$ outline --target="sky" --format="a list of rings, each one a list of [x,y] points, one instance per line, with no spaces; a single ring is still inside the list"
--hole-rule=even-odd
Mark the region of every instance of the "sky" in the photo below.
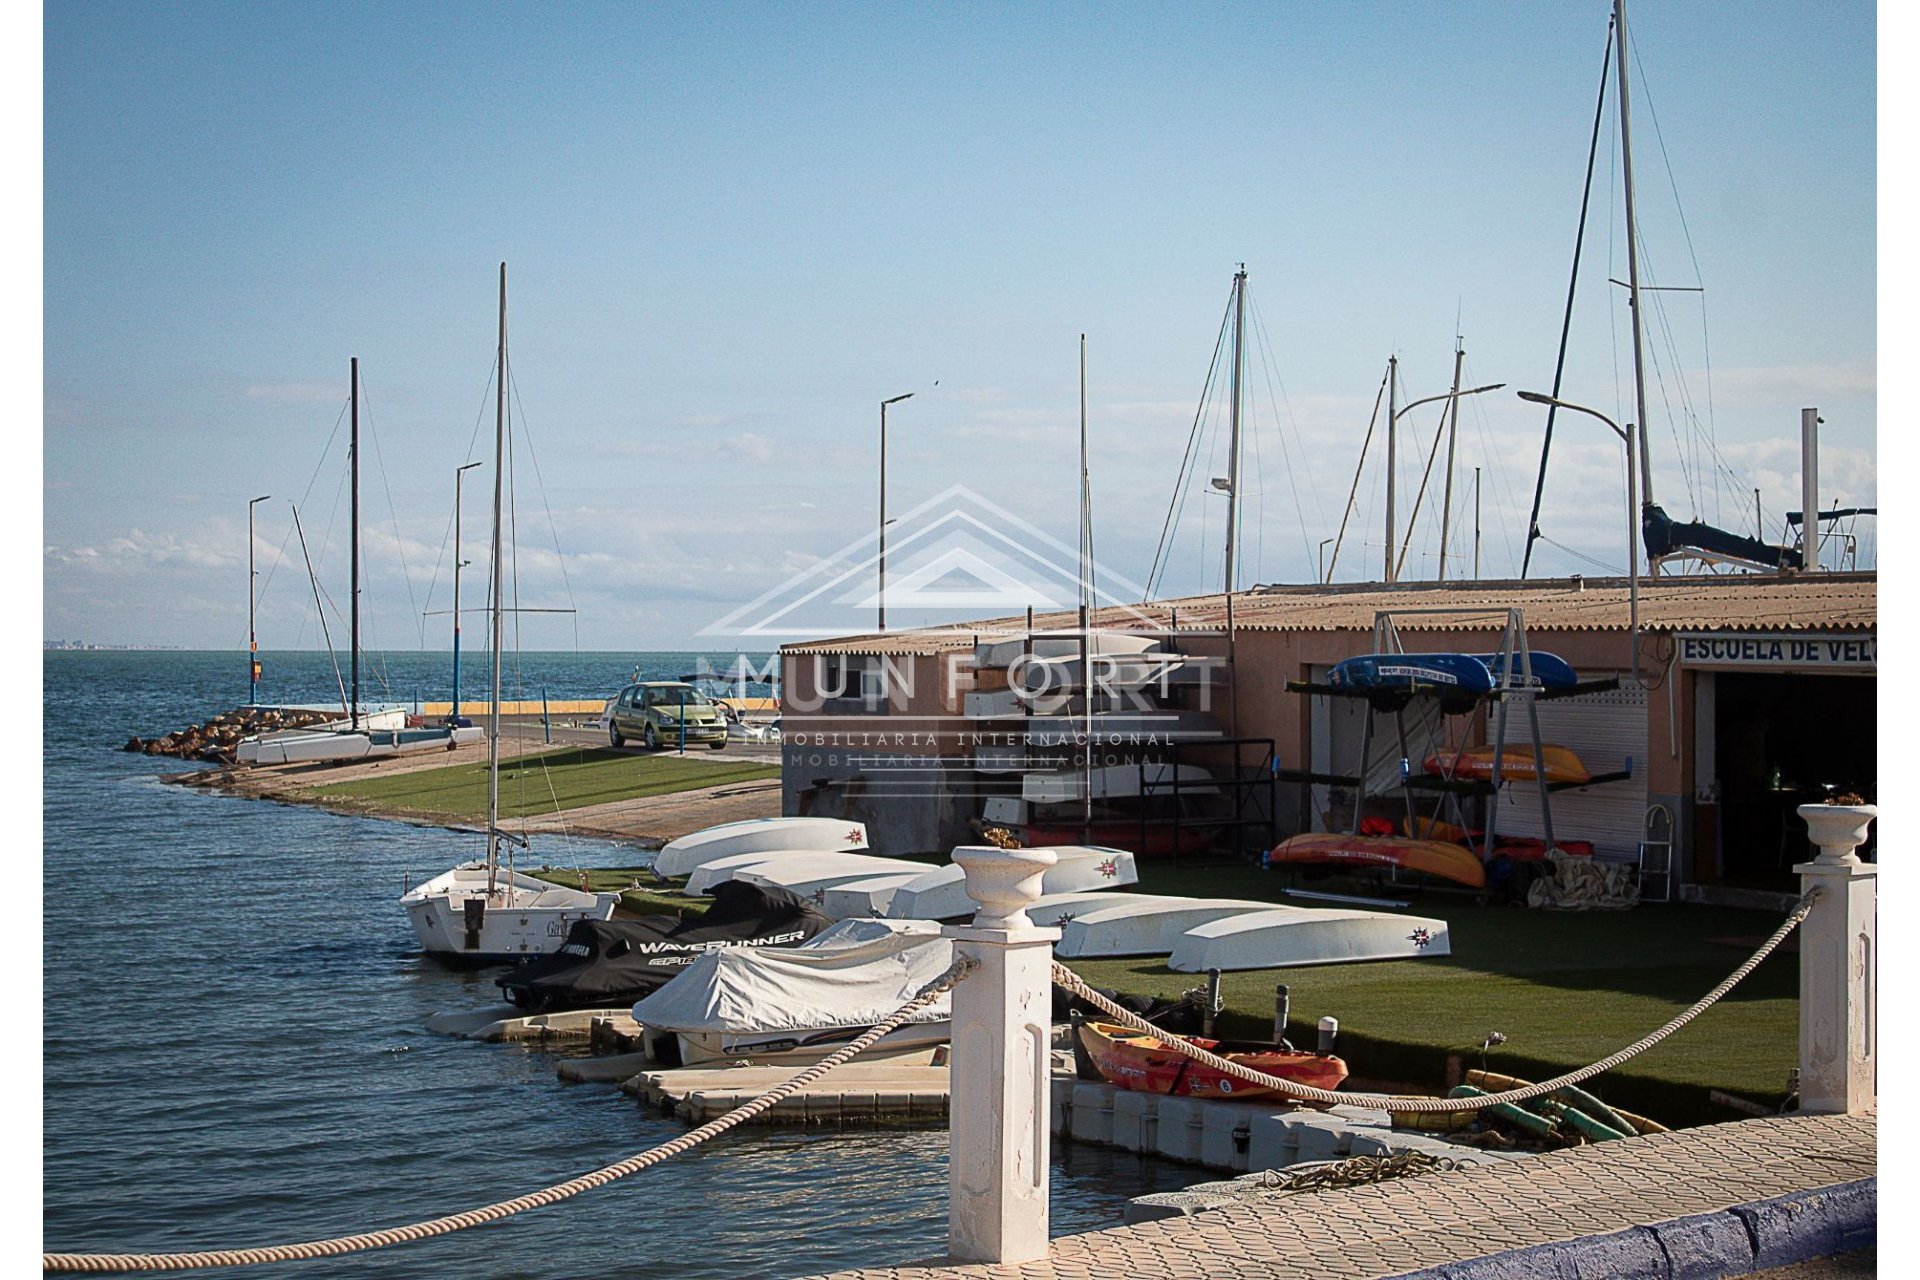
[[[287,503],[297,501],[324,596],[346,602],[344,410],[350,356],[362,369],[364,606],[373,645],[445,647],[454,468],[471,459],[464,521],[472,603],[485,580],[498,264],[508,265],[520,602],[578,611],[524,619],[527,648],[676,648],[875,532],[880,400],[912,392],[888,412],[890,516],[961,485],[1067,546],[1076,543],[1081,334],[1097,559],[1115,580],[1147,581],[1191,434],[1200,444],[1157,594],[1219,589],[1225,524],[1226,378],[1213,365],[1234,271],[1246,264],[1248,308],[1240,583],[1314,580],[1356,492],[1333,577],[1379,578],[1384,540],[1382,428],[1354,478],[1389,354],[1399,359],[1402,404],[1449,390],[1458,334],[1467,386],[1506,385],[1460,401],[1452,574],[1471,563],[1470,476],[1482,470],[1483,576],[1517,575],[1544,416],[1512,393],[1552,382],[1611,5],[1576,3],[1208,6],[61,4],[44,12],[44,637],[100,643],[243,648],[247,623],[247,501],[257,495],[260,647],[318,647],[320,630]],[[1798,498],[1800,408],[1822,411],[1822,502],[1876,502],[1876,11],[1868,2],[1708,4],[1637,0],[1630,6],[1635,182],[1649,305],[1649,425],[1656,497],[1672,513],[1752,531],[1755,486],[1770,537]],[[1611,84],[1561,394],[1621,421],[1633,418],[1620,168]],[[1535,575],[1620,571],[1627,562],[1620,446],[1598,421],[1562,417],[1546,484]],[[1400,419],[1401,532],[1439,423],[1437,403]],[[1437,571],[1436,496],[1427,494],[1402,576]]]

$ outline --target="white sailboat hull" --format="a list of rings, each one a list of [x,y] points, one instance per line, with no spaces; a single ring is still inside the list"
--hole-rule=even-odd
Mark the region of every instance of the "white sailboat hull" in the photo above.
[[[1089,846],[1055,847],[1058,861],[1043,873],[1041,887],[1042,895],[1118,888],[1139,882],[1134,856],[1130,851]],[[957,863],[931,869],[921,877],[897,887],[886,907],[887,918],[941,920],[973,915],[979,907],[966,893],[964,871]]]
[[[502,869],[494,873],[495,892],[489,896],[487,863],[477,860],[455,868],[411,890],[400,899],[424,951],[437,957],[475,962],[507,961],[557,951],[575,921],[610,919],[620,895],[589,892],[568,888]],[[471,916],[469,902],[480,904]]]
[[[704,864],[720,858],[743,853],[786,850],[819,852],[864,850],[869,847],[864,823],[835,818],[805,817],[778,817],[719,824],[670,841],[660,849],[653,868],[657,875],[672,878],[687,876]]]
[[[827,890],[838,885],[872,878],[877,874],[916,876],[924,872],[926,864],[857,855],[825,854],[777,860],[742,869],[735,874],[735,879],[787,890],[822,907]]]
[[[760,872],[759,883],[781,885],[845,871],[848,880],[905,869],[900,860],[858,853],[827,853],[805,850],[779,850],[738,854],[708,862],[697,868],[686,883],[685,892],[697,896],[709,894],[719,885],[750,872]]]
[[[820,904],[821,911],[835,921],[864,918],[884,917],[894,895],[900,888],[926,874],[922,868],[907,872],[889,873],[833,885],[825,888]]]
[[[1176,972],[1234,971],[1362,961],[1437,957],[1451,954],[1446,921],[1395,914],[1354,910],[1271,907],[1263,911],[1219,918],[1188,930],[1174,945],[1167,967]]]
[[[1169,955],[1184,934],[1197,926],[1228,917],[1266,911],[1276,904],[1251,900],[1168,898],[1158,901],[1128,902],[1078,916],[1063,929],[1063,935],[1054,950],[1063,958]]]

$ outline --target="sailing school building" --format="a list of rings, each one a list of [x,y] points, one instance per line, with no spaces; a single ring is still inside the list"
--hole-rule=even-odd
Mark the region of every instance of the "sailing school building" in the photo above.
[[[1625,579],[1276,586],[1094,611],[1084,651],[1075,614],[1052,613],[848,638],[783,646],[783,812],[846,816],[867,822],[875,848],[890,853],[944,850],[1001,826],[1030,844],[1104,843],[1158,858],[1259,852],[1298,832],[1367,830],[1480,837],[1521,850],[1546,842],[1648,866],[1650,896],[1723,897],[1733,890],[1788,891],[1809,847],[1795,807],[1837,792],[1875,799],[1876,576],[1868,572],[1647,578],[1640,582],[1636,671],[1633,609]],[[1374,653],[1477,655],[1494,667],[1524,650],[1566,660],[1577,683],[1528,699],[1415,697],[1397,708],[1329,686],[1336,663]],[[1506,785],[1493,786],[1489,759],[1499,743]],[[1483,782],[1465,782],[1478,760]]]

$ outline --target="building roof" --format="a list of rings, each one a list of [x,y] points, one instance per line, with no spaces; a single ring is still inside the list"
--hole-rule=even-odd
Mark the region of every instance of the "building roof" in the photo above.
[[[1629,584],[1626,578],[1576,579],[1259,586],[1232,596],[1234,629],[1250,631],[1367,631],[1380,610],[1445,610],[1449,612],[1395,619],[1401,631],[1482,631],[1503,625],[1505,609],[1522,609],[1528,632],[1626,630],[1629,624]],[[1642,578],[1639,588],[1642,631],[1867,631],[1876,627],[1876,573],[1756,574]],[[971,647],[978,635],[1019,635],[1030,625],[1023,615],[925,629],[782,645],[782,653],[912,654],[942,652]],[[1219,593],[1134,606],[1112,605],[1094,611],[1089,621],[1097,628],[1211,633],[1226,629],[1227,598]],[[1077,613],[1058,611],[1033,616],[1035,631],[1072,629],[1078,626]]]

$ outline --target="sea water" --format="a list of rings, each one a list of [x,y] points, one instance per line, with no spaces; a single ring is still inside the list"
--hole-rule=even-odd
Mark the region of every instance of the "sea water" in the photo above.
[[[301,1241],[396,1226],[512,1198],[622,1159],[686,1131],[609,1086],[561,1084],[552,1051],[447,1039],[423,1030],[430,1014],[498,1003],[493,971],[452,971],[422,957],[397,900],[404,885],[481,853],[474,835],[216,795],[159,781],[188,763],[117,751],[128,738],[181,729],[246,700],[245,654],[170,652],[47,652],[44,664],[44,1246],[51,1251],[184,1251]],[[439,1239],[289,1267],[231,1269],[225,1275],[564,1277],[779,1277],[937,1256],[945,1246],[945,1130],[807,1130],[745,1126],[654,1168],[563,1203]],[[1186,1185],[1200,1174],[1119,1151],[1056,1146],[1051,1182],[1055,1233],[1117,1224],[1126,1197]],[[694,669],[692,654],[544,654],[509,662],[510,697],[605,698],[630,679],[673,679]],[[378,657],[362,680],[368,701],[446,698],[447,655]],[[324,702],[334,690],[325,654],[267,654],[261,701]],[[631,864],[633,849],[578,839],[540,843],[537,859],[579,866]]]

